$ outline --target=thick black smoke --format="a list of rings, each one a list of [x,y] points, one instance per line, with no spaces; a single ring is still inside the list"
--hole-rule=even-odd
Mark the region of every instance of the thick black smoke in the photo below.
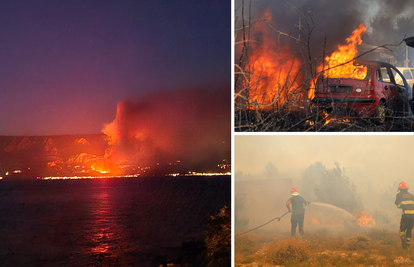
[[[413,9],[412,1],[406,0],[401,1],[383,0],[370,0],[372,1],[354,0],[345,1],[339,0],[293,0],[288,2],[290,3],[301,11],[307,18],[309,23],[312,23],[307,11],[310,11],[315,27],[312,33],[311,45],[313,58],[321,56],[323,52],[324,40],[326,36],[326,53],[335,51],[338,44],[345,44],[345,40],[357,27],[361,23],[368,27],[368,35],[371,29],[370,25],[370,21],[375,18],[382,17],[390,17],[393,22],[399,17],[407,17],[411,18]],[[263,16],[268,9],[271,14],[272,20],[271,24],[277,29],[288,33],[291,32],[297,38],[300,13],[289,5],[286,0],[267,0],[265,1],[251,1],[251,14],[253,19],[257,19]],[[237,18],[236,28],[240,27],[241,23],[242,0],[235,1],[235,14]],[[249,0],[244,0],[244,18],[248,20],[249,12]],[[308,31],[302,30],[301,39],[307,41],[306,36]],[[278,39],[282,42],[289,42],[287,37],[282,36]],[[300,22],[303,27],[307,27],[303,17]],[[385,35],[389,34],[389,29],[388,32],[378,32],[375,34]],[[399,36],[409,35],[411,33],[401,33]],[[374,43],[370,45],[384,45],[379,43]],[[275,38],[278,38],[278,34],[274,33]],[[395,43],[393,39],[388,43]]]

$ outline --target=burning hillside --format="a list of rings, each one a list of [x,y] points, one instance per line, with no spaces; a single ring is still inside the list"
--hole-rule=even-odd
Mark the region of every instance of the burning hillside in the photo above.
[[[202,171],[230,171],[226,160],[230,158],[230,131],[229,118],[224,114],[229,114],[229,95],[223,90],[184,90],[180,92],[155,94],[137,101],[126,101],[119,103],[114,121],[104,126],[103,134],[97,135],[56,136],[46,137],[0,137],[0,148],[1,172],[8,175],[19,169],[19,175],[35,176],[56,175],[118,175],[152,173],[162,174],[175,172]]]
[[[138,101],[125,101],[118,104],[115,120],[104,127],[103,132],[108,138],[109,148],[104,157],[107,162],[118,163],[123,162],[139,166],[152,166],[164,162],[185,162],[189,165],[205,169],[205,163],[215,159],[230,158],[230,145],[231,131],[228,123],[229,105],[230,101],[229,96],[224,90],[213,90],[209,91],[195,90],[186,90],[173,93],[159,93]]]

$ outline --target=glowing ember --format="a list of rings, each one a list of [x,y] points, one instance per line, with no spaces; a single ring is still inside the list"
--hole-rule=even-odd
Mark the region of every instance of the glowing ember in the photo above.
[[[323,113],[325,117],[325,124],[324,122],[325,125],[329,123],[330,121],[331,123],[331,118],[329,118],[329,114],[324,110],[323,109]]]
[[[340,116],[331,116],[325,110],[321,113],[323,113],[325,120],[324,125],[326,125],[330,123],[336,122],[341,123],[339,122],[345,123],[349,123],[351,122],[350,119],[347,119]]]
[[[185,174],[177,173],[173,173],[164,175],[166,176],[170,176],[174,177],[181,176],[230,176],[231,174],[231,172],[227,172],[223,173],[219,172],[217,173],[213,173],[201,172],[203,173],[197,172],[190,172]]]
[[[46,180],[75,180],[94,179],[106,179],[125,178],[135,178],[141,176],[138,174],[133,174],[135,175],[131,175],[113,176],[55,176],[41,177],[37,177],[37,179]]]
[[[342,78],[363,79],[366,77],[367,71],[367,66],[355,66],[352,60],[356,57],[358,52],[357,45],[362,44],[361,35],[366,31],[366,27],[361,23],[358,28],[354,30],[351,36],[346,39],[348,45],[338,45],[338,50],[334,52],[331,56],[327,56],[325,59],[324,78]],[[321,65],[318,70],[321,71],[323,67]],[[343,64],[347,62],[350,63]]]
[[[320,225],[320,223],[317,219],[313,218],[312,217],[312,222],[313,224]]]
[[[357,220],[356,224],[360,226],[374,226],[375,224],[375,219],[372,217],[373,216],[362,211],[360,211],[356,213],[355,216]]]

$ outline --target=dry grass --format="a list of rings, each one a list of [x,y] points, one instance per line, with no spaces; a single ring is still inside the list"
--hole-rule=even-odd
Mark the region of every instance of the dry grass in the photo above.
[[[286,264],[286,262],[294,263],[302,262],[308,258],[310,253],[310,246],[309,242],[308,242],[294,238],[284,238],[284,239],[268,243],[257,255],[259,261],[261,262],[273,264]]]
[[[268,233],[265,236],[259,232],[246,237],[240,236],[236,238],[235,245],[235,258],[236,266],[252,266],[253,261],[259,266],[265,266],[269,267],[278,265],[287,267],[292,266],[414,266],[414,254],[410,255],[410,250],[402,250],[398,230],[392,231],[381,229],[365,229],[361,228],[359,232],[337,234],[333,231],[329,231],[307,232],[302,238],[293,238],[289,237],[288,233],[283,234],[279,233],[272,235]],[[401,259],[413,262],[405,265],[401,263]],[[272,237],[272,241],[268,240]]]
[[[344,247],[345,249],[353,251],[367,250],[372,248],[373,244],[373,241],[368,237],[364,235],[357,235],[351,237],[345,242]]]

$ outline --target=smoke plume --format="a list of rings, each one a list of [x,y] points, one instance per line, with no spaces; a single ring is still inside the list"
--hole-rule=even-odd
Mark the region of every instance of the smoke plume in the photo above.
[[[186,166],[198,167],[211,166],[226,157],[230,156],[230,142],[231,138],[230,117],[230,95],[229,90],[204,90],[193,89],[170,92],[161,92],[139,99],[128,100],[118,103],[115,120],[104,127],[103,132],[107,135],[110,149],[105,158],[120,164],[124,162],[138,166],[150,166],[159,163],[160,166],[177,161]]]
[[[315,27],[312,33],[311,46],[313,58],[322,55],[324,43],[324,37],[326,37],[326,52],[331,52],[335,51],[338,44],[344,44],[345,40],[361,22],[368,28],[368,34],[371,33],[371,21],[376,18],[385,17],[389,17],[394,24],[398,18],[405,17],[411,18],[413,9],[412,2],[407,0],[400,1],[380,0],[370,0],[366,1],[358,0],[343,1],[337,0],[330,1],[320,0],[313,1],[301,0],[293,0],[288,2],[299,9],[307,19],[312,27],[312,22],[308,14],[311,14]],[[302,28],[301,35],[302,40],[307,41],[307,25],[301,14],[286,2],[281,0],[273,1],[268,0],[264,1],[251,1],[251,20],[262,18],[266,12],[270,12],[272,21],[271,24],[278,30],[291,34],[297,38],[299,34],[299,21]],[[249,11],[250,1],[244,0],[237,0],[235,3],[235,11],[237,20],[236,28],[240,28],[242,21],[242,2],[244,2],[244,19],[249,21]],[[401,37],[397,40],[388,40],[387,44],[400,42],[404,35],[414,35],[414,30],[410,33],[397,28],[393,30],[400,31],[397,35]],[[286,37],[280,37],[275,31],[272,36],[281,43],[286,42],[292,42]],[[253,33],[251,38],[261,43],[262,39],[260,35]],[[388,32],[377,32],[376,34],[386,36],[390,34],[389,29]],[[371,45],[384,45],[384,43],[371,43]],[[242,36],[240,32],[238,36]]]

